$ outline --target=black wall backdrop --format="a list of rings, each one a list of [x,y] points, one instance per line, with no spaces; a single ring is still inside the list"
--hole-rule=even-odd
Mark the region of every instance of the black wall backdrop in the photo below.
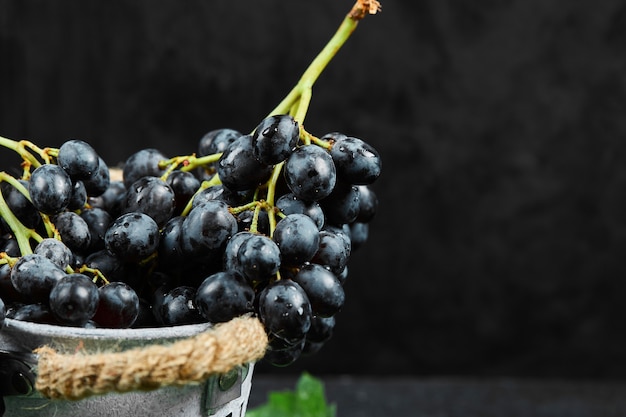
[[[283,369],[260,366],[259,372],[289,372],[438,375],[453,374],[613,378],[626,378],[626,73],[626,6],[620,1],[472,0],[391,0],[383,3],[383,13],[365,19],[316,84],[306,126],[315,135],[338,130],[365,139],[379,150],[384,160],[383,174],[373,188],[381,201],[369,242],[351,257],[346,306],[338,317],[335,335],[318,355]],[[58,146],[70,137],[88,140],[111,165],[142,148],[154,147],[172,156],[193,153],[202,134],[219,126],[249,131],[279,102],[335,30],[353,3],[349,0],[289,1],[285,0],[63,1],[0,0],[0,136],[30,140],[42,146]],[[1,154],[2,170],[12,170],[18,161],[7,151]]]

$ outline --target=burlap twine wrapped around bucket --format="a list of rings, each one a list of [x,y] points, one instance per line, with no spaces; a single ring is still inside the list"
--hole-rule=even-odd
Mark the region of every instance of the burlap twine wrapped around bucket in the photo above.
[[[267,335],[261,322],[256,318],[248,316],[234,319],[228,322],[219,324],[206,331],[191,337],[165,345],[151,345],[119,352],[106,352],[94,354],[86,354],[79,351],[74,354],[60,353],[47,345],[34,351],[38,356],[36,388],[43,396],[52,399],[78,400],[92,395],[113,392],[123,392],[152,390],[167,386],[178,386],[201,383],[208,379],[211,375],[225,373],[239,366],[259,360],[264,356],[268,342]]]

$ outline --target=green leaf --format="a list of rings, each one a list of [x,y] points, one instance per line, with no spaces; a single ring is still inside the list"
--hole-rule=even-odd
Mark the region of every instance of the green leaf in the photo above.
[[[336,404],[327,404],[324,391],[323,383],[318,379],[305,372],[300,377],[297,383],[294,391],[285,391],[271,392],[268,397],[268,402],[265,404],[252,409],[247,410],[246,417],[336,417]]]

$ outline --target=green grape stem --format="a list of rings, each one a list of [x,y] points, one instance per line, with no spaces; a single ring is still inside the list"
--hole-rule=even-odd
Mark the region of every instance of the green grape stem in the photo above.
[[[0,193],[0,215],[12,231],[17,242],[22,255],[31,254],[32,250],[29,239],[39,235],[35,232],[22,224],[13,213],[8,206],[1,192]]]
[[[305,70],[297,84],[277,106],[273,110],[269,115],[284,114],[292,114],[295,120],[302,125],[306,116],[312,96],[312,87],[327,66],[356,29],[359,22],[368,14],[374,14],[380,10],[380,2],[369,0],[358,0],[350,11],[346,16],[333,36]]]
[[[48,148],[42,149],[31,142],[26,140],[17,141],[0,136],[0,146],[10,149],[19,154],[27,165],[31,166],[38,167],[42,164],[29,149],[38,155],[42,159],[44,163],[51,163],[51,156],[58,154],[58,150],[53,148]]]

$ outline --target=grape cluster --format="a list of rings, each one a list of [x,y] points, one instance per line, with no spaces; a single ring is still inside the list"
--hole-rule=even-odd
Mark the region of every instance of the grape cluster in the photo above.
[[[287,366],[303,354],[314,354],[332,335],[336,316],[345,301],[344,285],[351,253],[367,241],[369,223],[376,213],[378,201],[370,186],[380,176],[381,160],[377,151],[363,140],[335,132],[317,138],[310,134],[290,115],[273,115],[262,120],[250,135],[230,129],[212,130],[201,138],[195,155],[168,158],[157,149],[143,149],[127,157],[119,178],[89,144],[81,140],[67,140],[59,149],[20,148],[25,162],[24,175],[17,179],[1,172],[0,327],[7,318],[68,326],[120,328],[168,326],[205,322],[220,323],[245,314],[256,314],[266,328],[270,342],[265,359],[278,366]],[[29,151],[36,149],[45,161],[39,164]]]

